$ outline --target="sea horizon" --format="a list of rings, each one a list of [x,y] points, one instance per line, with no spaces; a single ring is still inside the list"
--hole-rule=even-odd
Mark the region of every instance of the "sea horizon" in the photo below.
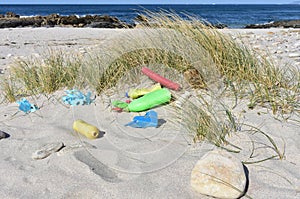
[[[144,4],[128,3],[123,4],[117,3],[108,3],[110,4],[102,3],[95,4],[93,3],[89,4],[89,3],[84,4],[68,3],[50,3],[52,4],[46,3],[29,3],[23,4],[5,3],[0,3],[0,5],[288,5],[293,4],[291,5],[297,4],[295,5],[300,4],[300,3],[297,3],[292,2],[288,3],[264,3],[260,4],[254,3],[256,4],[246,3],[208,3],[202,3],[204,4],[198,3],[191,3],[193,4],[185,3],[186,4],[181,3],[167,4],[162,3],[158,4],[152,4],[142,3]]]

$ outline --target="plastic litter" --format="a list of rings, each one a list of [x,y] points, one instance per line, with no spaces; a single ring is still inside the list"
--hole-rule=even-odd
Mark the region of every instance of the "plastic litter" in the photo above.
[[[119,112],[119,113],[123,111],[123,109],[127,107],[130,102],[131,104],[131,100],[126,100],[125,102],[117,100],[112,102],[113,106],[115,106],[115,107],[111,109],[114,111]]]
[[[36,105],[32,104],[27,100],[24,98],[21,100],[16,102],[19,104],[19,109],[24,112],[27,113],[34,112],[39,109],[38,108]]]
[[[100,132],[98,128],[90,124],[89,124],[82,120],[75,120],[73,124],[73,128],[76,132],[80,133],[90,139],[94,139],[98,138],[99,134],[99,132]]]
[[[153,127],[157,127],[158,125],[158,116],[156,112],[152,110],[150,110],[143,116],[135,116],[133,119],[133,121],[125,125],[126,126],[128,126],[136,128],[142,128]]]
[[[80,91],[76,89],[72,89],[74,90],[67,90],[64,92],[68,95],[62,97],[63,102],[66,104],[73,105],[71,106],[82,105],[88,105],[92,103],[93,99],[91,99],[91,92],[89,92],[85,95]]]
[[[119,107],[120,108],[126,111],[131,112],[137,112],[144,111],[163,104],[169,102],[171,98],[171,94],[169,90],[165,88],[164,88],[146,94],[143,96],[139,98],[134,100],[129,104],[128,103],[117,100],[112,102],[113,106],[117,107],[118,109],[114,109],[118,111],[119,111]]]
[[[112,110],[120,113],[124,111],[123,110],[122,108],[115,107],[113,108],[112,109]]]
[[[130,97],[131,99],[135,99],[146,94],[151,92],[157,90],[161,89],[161,85],[158,83],[154,85],[150,88],[134,89],[130,89],[128,93],[127,92],[127,97]]]
[[[117,101],[113,101],[112,104],[113,106],[119,108],[123,109],[128,107],[128,103],[126,102],[121,101],[119,100],[115,100]]]
[[[163,104],[169,102],[171,99],[171,94],[169,90],[165,88],[164,88],[146,94],[143,96],[139,98],[134,100],[124,108],[127,111],[134,112],[138,112],[147,110]]]
[[[150,68],[144,67],[142,69],[142,73],[144,74],[153,80],[170,89],[176,90],[176,91],[180,90],[180,86],[181,87],[179,84],[172,81],[163,77],[149,69]]]

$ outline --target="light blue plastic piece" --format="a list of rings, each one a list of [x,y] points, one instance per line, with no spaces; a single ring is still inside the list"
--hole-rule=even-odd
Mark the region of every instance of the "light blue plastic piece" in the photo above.
[[[22,100],[16,102],[19,104],[19,109],[24,112],[27,113],[34,112],[39,109],[38,108],[36,105],[29,103],[29,101],[24,98],[22,98]]]
[[[62,97],[63,102],[66,104],[73,105],[71,106],[82,105],[88,105],[92,103],[93,99],[91,99],[91,92],[89,92],[85,95],[80,91],[76,89],[72,89],[74,90],[67,90],[65,91],[67,95]]]
[[[152,110],[150,110],[144,115],[146,116],[135,116],[133,119],[133,121],[125,125],[126,126],[128,126],[136,128],[142,128],[153,127],[157,127],[158,125],[158,116],[156,112]]]

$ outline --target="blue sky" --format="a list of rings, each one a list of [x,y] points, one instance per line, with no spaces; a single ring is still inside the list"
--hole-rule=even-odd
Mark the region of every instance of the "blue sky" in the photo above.
[[[85,1],[79,0],[1,0],[0,4],[209,4],[213,3],[220,4],[228,4],[226,3],[233,4],[275,4],[288,3],[294,1],[292,0],[239,0],[164,0],[166,1],[158,0],[129,0],[125,1],[119,0],[83,0]]]

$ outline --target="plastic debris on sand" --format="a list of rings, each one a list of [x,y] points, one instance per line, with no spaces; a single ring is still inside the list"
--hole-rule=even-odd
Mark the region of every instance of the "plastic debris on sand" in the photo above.
[[[19,104],[19,109],[24,112],[27,113],[34,112],[38,110],[38,107],[35,105],[30,103],[27,99],[23,98],[22,100],[16,102]]]
[[[76,89],[72,89],[74,90],[67,90],[65,91],[67,95],[62,97],[63,102],[66,104],[73,105],[71,106],[82,105],[87,105],[91,104],[94,99],[91,99],[91,92],[89,92],[85,95],[80,91]]]
[[[143,116],[135,116],[133,119],[133,121],[125,125],[126,126],[128,126],[136,128],[142,128],[153,127],[157,127],[158,125],[158,116],[156,112],[152,110],[150,110]]]

